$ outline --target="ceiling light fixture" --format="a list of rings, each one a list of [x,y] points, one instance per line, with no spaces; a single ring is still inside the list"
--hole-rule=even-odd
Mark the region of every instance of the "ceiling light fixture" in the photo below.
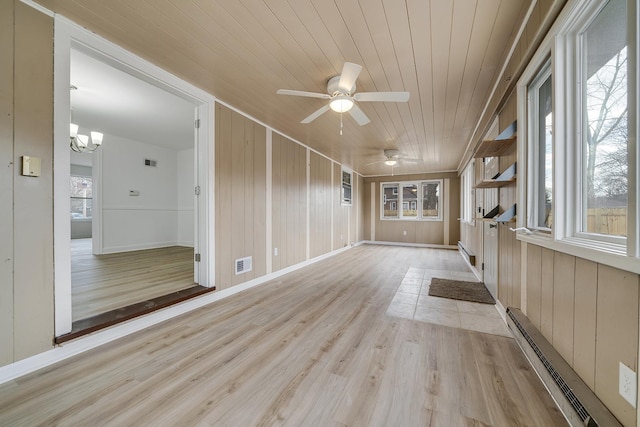
[[[395,166],[397,164],[397,160],[393,159],[387,159],[384,163],[389,166]]]
[[[354,102],[349,95],[337,95],[330,101],[329,105],[332,110],[339,113],[343,113],[348,111],[354,106]]]
[[[101,146],[103,139],[103,133],[97,132],[94,131],[90,132],[91,140],[89,140],[89,136],[82,134],[78,134],[79,126],[70,122],[70,146],[71,150],[81,153],[84,152],[92,152]]]

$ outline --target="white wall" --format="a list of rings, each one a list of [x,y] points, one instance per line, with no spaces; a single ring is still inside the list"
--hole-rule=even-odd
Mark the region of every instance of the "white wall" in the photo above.
[[[178,198],[178,229],[177,244],[181,246],[185,246],[194,247],[194,189],[195,185],[194,180],[194,149],[188,149],[177,152],[177,159]]]
[[[177,245],[178,238],[178,153],[173,150],[106,134],[102,148],[102,177],[101,181],[102,199],[103,253],[108,253]],[[157,161],[157,167],[144,166],[145,158]],[[139,192],[139,196],[130,196],[130,190]]]

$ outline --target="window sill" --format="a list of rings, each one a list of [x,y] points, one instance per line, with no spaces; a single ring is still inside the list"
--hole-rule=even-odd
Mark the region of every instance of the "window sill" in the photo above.
[[[554,240],[550,235],[538,232],[529,235],[522,233],[516,235],[517,240],[567,254],[626,271],[640,274],[640,258],[626,256],[626,246],[615,244],[595,241],[587,239],[571,237],[560,240]]]

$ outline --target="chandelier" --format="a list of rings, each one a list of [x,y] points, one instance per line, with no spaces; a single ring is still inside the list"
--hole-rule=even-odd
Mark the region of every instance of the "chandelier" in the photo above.
[[[103,137],[103,133],[97,132],[94,131],[90,132],[90,140],[88,135],[82,134],[78,134],[79,126],[70,122],[70,146],[71,150],[81,153],[84,152],[92,152],[99,148],[102,143]]]

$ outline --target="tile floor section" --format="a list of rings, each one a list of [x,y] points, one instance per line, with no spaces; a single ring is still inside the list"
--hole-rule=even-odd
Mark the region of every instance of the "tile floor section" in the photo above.
[[[473,273],[454,271],[412,268],[408,270],[387,310],[387,315],[480,332],[511,337],[513,337],[494,305],[469,302],[429,296],[428,294],[431,278],[436,277],[456,280],[477,281]]]

